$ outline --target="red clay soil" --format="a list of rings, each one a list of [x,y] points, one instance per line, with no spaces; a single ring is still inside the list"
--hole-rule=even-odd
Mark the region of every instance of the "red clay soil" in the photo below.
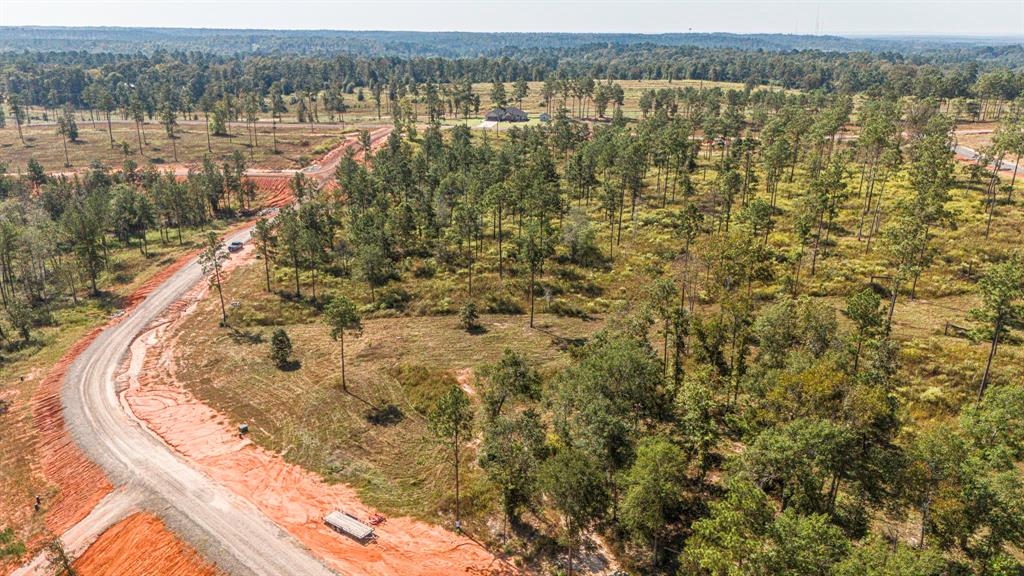
[[[331,510],[343,510],[365,520],[375,511],[362,503],[352,487],[326,484],[318,475],[288,463],[278,455],[239,438],[231,422],[182,388],[176,380],[175,353],[178,327],[206,292],[206,286],[200,285],[153,323],[151,328],[135,341],[118,379],[131,412],[195,467],[254,505],[342,574],[357,576],[446,576],[458,574],[518,574],[517,570],[471,540],[440,527],[409,518],[392,518],[376,529],[378,541],[363,545],[336,533],[323,524],[322,518]]]
[[[85,457],[68,434],[62,415],[61,388],[69,366],[95,339],[103,330],[116,324],[155,289],[192,259],[198,251],[191,251],[151,277],[124,300],[124,313],[91,331],[74,343],[44,377],[33,397],[33,411],[38,435],[37,452],[39,456],[39,469],[47,480],[57,487],[59,493],[46,510],[46,526],[53,534],[61,534],[85,517],[105,495],[112,491],[112,486],[100,468]],[[233,226],[225,235],[252,224],[247,222]]]
[[[263,198],[261,204],[266,207],[271,207],[280,208],[291,204],[294,200],[294,195],[291,189],[290,182],[290,178],[279,176],[255,176],[245,178],[253,182]]]
[[[131,516],[106,530],[73,565],[79,576],[156,576],[163,575],[186,576],[219,576],[221,573],[205,561],[201,556],[171,533],[157,517],[147,513],[139,513]]]
[[[126,315],[122,314],[91,331],[76,342],[47,373],[33,397],[33,409],[37,430],[39,434],[37,449],[39,456],[39,466],[44,477],[58,488],[58,495],[46,511],[46,527],[55,534],[61,534],[86,516],[104,496],[111,491],[112,486],[100,468],[85,457],[75,444],[68,433],[62,416],[61,389],[69,366],[93,341],[105,329],[117,323]],[[158,286],[192,258],[191,252],[154,275],[127,298],[125,305],[126,314]]]
[[[33,414],[38,435],[37,450],[39,457],[39,469],[45,478],[57,487],[59,493],[46,510],[46,527],[55,534],[61,534],[86,516],[104,496],[113,488],[100,468],[82,454],[69,435],[62,417],[61,388],[69,366],[92,342],[103,330],[119,322],[122,315],[91,331],[76,342],[45,375],[33,397]],[[126,299],[125,314],[129,311],[158,286],[182,267],[196,254],[194,250],[156,274]],[[284,206],[294,199],[286,177],[254,178],[260,188],[270,190],[267,206]],[[247,222],[233,227],[228,234],[251,224]]]

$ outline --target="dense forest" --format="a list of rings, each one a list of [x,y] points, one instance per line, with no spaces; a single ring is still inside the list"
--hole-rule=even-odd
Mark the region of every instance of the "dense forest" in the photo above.
[[[173,135],[177,117],[198,118],[215,133],[230,121],[300,109],[300,121],[345,110],[345,95],[364,94],[394,131],[376,152],[367,131],[340,162],[331,185],[320,186],[297,172],[290,184],[296,203],[257,223],[253,241],[261,258],[256,293],[229,312],[222,302],[210,331],[275,329],[269,351],[283,375],[293,351],[313,343],[295,336],[306,325],[325,325],[340,348],[340,386],[314,403],[343,402],[361,383],[345,374],[345,342],[375,318],[458,317],[464,339],[485,332],[481,316],[501,315],[538,331],[553,318],[580,318],[594,329],[559,339],[562,364],[543,366],[513,340],[475,376],[473,397],[450,379],[430,372],[405,410],[425,420],[440,449],[418,455],[418,462],[437,458],[462,486],[421,504],[427,518],[455,516],[488,545],[546,573],[576,573],[583,557],[602,547],[623,569],[636,574],[900,576],[1019,575],[1024,544],[1024,407],[1019,330],[1024,322],[1024,269],[1018,177],[992,168],[1024,153],[1024,74],[956,55],[756,50],[623,44],[524,49],[514,57],[228,55],[158,48],[150,53],[24,52],[0,54],[7,130],[21,130],[28,105],[52,110],[61,134],[70,136],[75,110],[94,111],[106,123],[114,113],[140,126],[155,118]],[[149,243],[180,244],[186,234],[251,211],[255,194],[241,153],[221,165],[208,158],[182,178],[128,161],[120,168],[96,164],[76,175],[50,175],[36,165],[20,176],[0,175],[0,285],[4,354],[18,354],[81,299],[99,297],[115,248],[147,252]],[[497,132],[441,123],[482,106],[472,82],[493,82],[487,103],[500,107],[528,97],[543,102],[551,121]],[[337,480],[348,472],[323,459],[334,441],[303,416],[291,460]],[[682,87],[643,91],[635,118],[624,113],[620,79],[734,81],[746,88]],[[958,162],[953,152],[959,121],[993,121],[991,142],[975,162]],[[253,295],[219,277],[216,290]],[[927,302],[941,304],[950,318],[944,327]],[[218,260],[215,234],[206,247],[208,261]],[[788,90],[753,90],[764,83]],[[538,94],[525,81],[544,82]]]
[[[461,82],[576,80],[697,80],[737,82],[752,87],[764,85],[803,90],[852,94],[868,91],[899,96],[1014,100],[1021,90],[1022,75],[1005,66],[990,69],[974,59],[921,58],[891,53],[849,53],[812,51],[780,52],[657,46],[610,45],[601,47],[530,51],[518,56],[456,58],[359,56],[307,57],[264,55],[220,56],[209,53],[159,50],[149,55],[75,52],[0,53],[0,73],[7,98],[16,98],[21,104],[59,108],[69,103],[78,108],[105,109],[126,108],[134,97],[152,117],[158,98],[169,90],[186,105],[199,106],[227,96],[239,99],[250,92],[266,98],[274,87],[285,94],[305,92],[315,97],[328,90],[350,94],[362,87],[378,98],[413,92],[421,84],[445,85]],[[1001,54],[998,60],[1012,62],[1012,54]]]
[[[539,49],[569,49],[597,45],[648,45],[776,51],[802,50],[931,53],[964,51],[977,57],[985,46],[1013,46],[1013,39],[993,38],[848,38],[844,37],[777,34],[682,33],[654,34],[598,33],[499,33],[380,31],[175,29],[167,28],[65,27],[0,27],[0,51],[74,51],[127,53],[165,51],[200,51],[226,55],[250,53],[307,55],[348,53],[353,55],[470,57],[511,55]]]

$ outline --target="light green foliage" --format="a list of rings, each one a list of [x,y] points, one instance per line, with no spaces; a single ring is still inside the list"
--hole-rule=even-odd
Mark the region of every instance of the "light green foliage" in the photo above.
[[[1009,260],[990,266],[978,284],[982,295],[982,306],[971,311],[972,316],[990,326],[990,349],[986,367],[979,390],[979,399],[983,397],[989,381],[991,367],[1000,339],[1005,337],[1011,328],[1019,326],[1024,320],[1024,285],[1024,264],[1016,253]]]
[[[797,347],[815,357],[820,357],[830,349],[837,330],[837,323],[834,310],[806,297],[796,301],[785,295],[780,301],[765,308],[754,323],[753,330],[759,344],[759,360],[769,367],[781,367],[790,353]]]
[[[508,519],[516,519],[521,509],[535,501],[538,495],[539,469],[548,451],[544,443],[544,426],[537,411],[528,409],[512,415],[494,417],[483,424],[483,437],[478,456],[479,464],[500,492],[503,512]]]
[[[622,468],[630,462],[636,432],[643,422],[660,417],[666,409],[666,400],[663,388],[662,368],[648,346],[629,336],[601,333],[586,345],[577,364],[560,373],[546,393],[553,408],[555,431],[566,441],[581,447],[601,461],[603,465],[614,470]]]
[[[337,339],[343,338],[344,332],[349,331],[359,332],[362,328],[361,318],[354,303],[343,296],[337,296],[328,303],[324,310],[324,317],[331,329],[332,338]]]
[[[848,544],[842,532],[823,515],[801,516],[790,509],[777,516],[764,493],[750,483],[734,480],[727,485],[727,492],[723,500],[713,503],[708,517],[693,523],[693,534],[687,542],[680,559],[683,573],[690,567],[703,571],[713,576],[744,576],[752,574],[786,574],[804,576],[828,574],[834,564],[843,558],[847,551]]]
[[[892,544],[876,537],[861,545],[853,547],[849,556],[833,568],[834,576],[940,576],[945,573],[946,563],[941,554],[933,549],[919,550],[904,544]]]
[[[841,426],[828,421],[811,419],[800,419],[765,430],[750,445],[741,458],[741,467],[754,483],[778,498],[784,510],[791,506],[801,513],[822,513],[831,510],[830,494],[822,489],[840,472],[851,449],[852,439],[851,434]]]
[[[560,513],[563,522],[566,544],[569,550],[570,564],[582,534],[586,533],[595,523],[605,517],[609,504],[609,496],[604,474],[598,467],[597,462],[578,449],[568,446],[559,450],[543,464],[540,474],[540,483],[552,506]]]
[[[465,437],[471,429],[473,415],[468,396],[458,385],[452,384],[440,397],[429,415],[430,430],[441,439],[458,443],[460,436]]]
[[[223,296],[222,277],[223,263],[228,257],[222,241],[215,232],[209,231],[202,246],[198,259],[203,270],[203,274],[207,276],[209,285],[217,289],[222,315],[222,324],[227,324],[227,314]]]
[[[468,331],[478,328],[479,324],[479,314],[475,302],[469,301],[460,309],[460,320],[462,327]]]
[[[540,395],[540,389],[541,379],[535,368],[520,354],[507,347],[503,352],[501,358],[497,363],[485,367],[482,374],[485,385],[481,393],[486,415],[490,418],[496,418],[501,414],[506,402],[518,398],[537,400]]]
[[[620,512],[623,524],[639,542],[652,544],[657,557],[659,540],[664,536],[669,525],[679,514],[686,498],[688,460],[683,450],[665,438],[655,437],[643,440],[638,446],[635,460],[623,479],[624,492],[620,508]]]
[[[1001,466],[1024,459],[1024,386],[1016,384],[994,388],[983,402],[978,402],[965,407],[960,417],[961,428],[974,447],[986,454],[987,459]]]
[[[26,550],[24,545],[16,536],[12,528],[8,527],[0,531],[0,560],[11,558],[16,559],[25,554]]]

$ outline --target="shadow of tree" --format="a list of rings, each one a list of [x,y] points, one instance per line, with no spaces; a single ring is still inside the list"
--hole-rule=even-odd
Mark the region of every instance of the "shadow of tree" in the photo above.
[[[283,364],[279,368],[280,370],[286,372],[292,372],[300,369],[302,365],[300,361],[292,359]]]
[[[263,335],[257,332],[246,330],[242,330],[238,328],[230,327],[231,332],[230,336],[235,344],[260,344],[264,342]]]
[[[365,414],[366,420],[370,423],[379,426],[393,426],[399,423],[405,419],[405,415],[399,407],[390,403],[377,407],[370,408]]]

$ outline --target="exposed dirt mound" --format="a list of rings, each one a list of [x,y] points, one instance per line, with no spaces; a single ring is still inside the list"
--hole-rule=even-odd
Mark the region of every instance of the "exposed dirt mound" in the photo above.
[[[147,513],[140,513],[129,517],[110,528],[75,562],[74,566],[80,576],[152,576],[163,575],[186,576],[216,576],[221,573],[211,566],[192,549],[175,537],[157,517]]]
[[[290,179],[286,177],[276,176],[253,176],[245,178],[253,182],[256,186],[262,200],[261,204],[266,207],[274,207],[278,208],[286,206],[290,204],[294,201],[294,195],[290,186]]]

